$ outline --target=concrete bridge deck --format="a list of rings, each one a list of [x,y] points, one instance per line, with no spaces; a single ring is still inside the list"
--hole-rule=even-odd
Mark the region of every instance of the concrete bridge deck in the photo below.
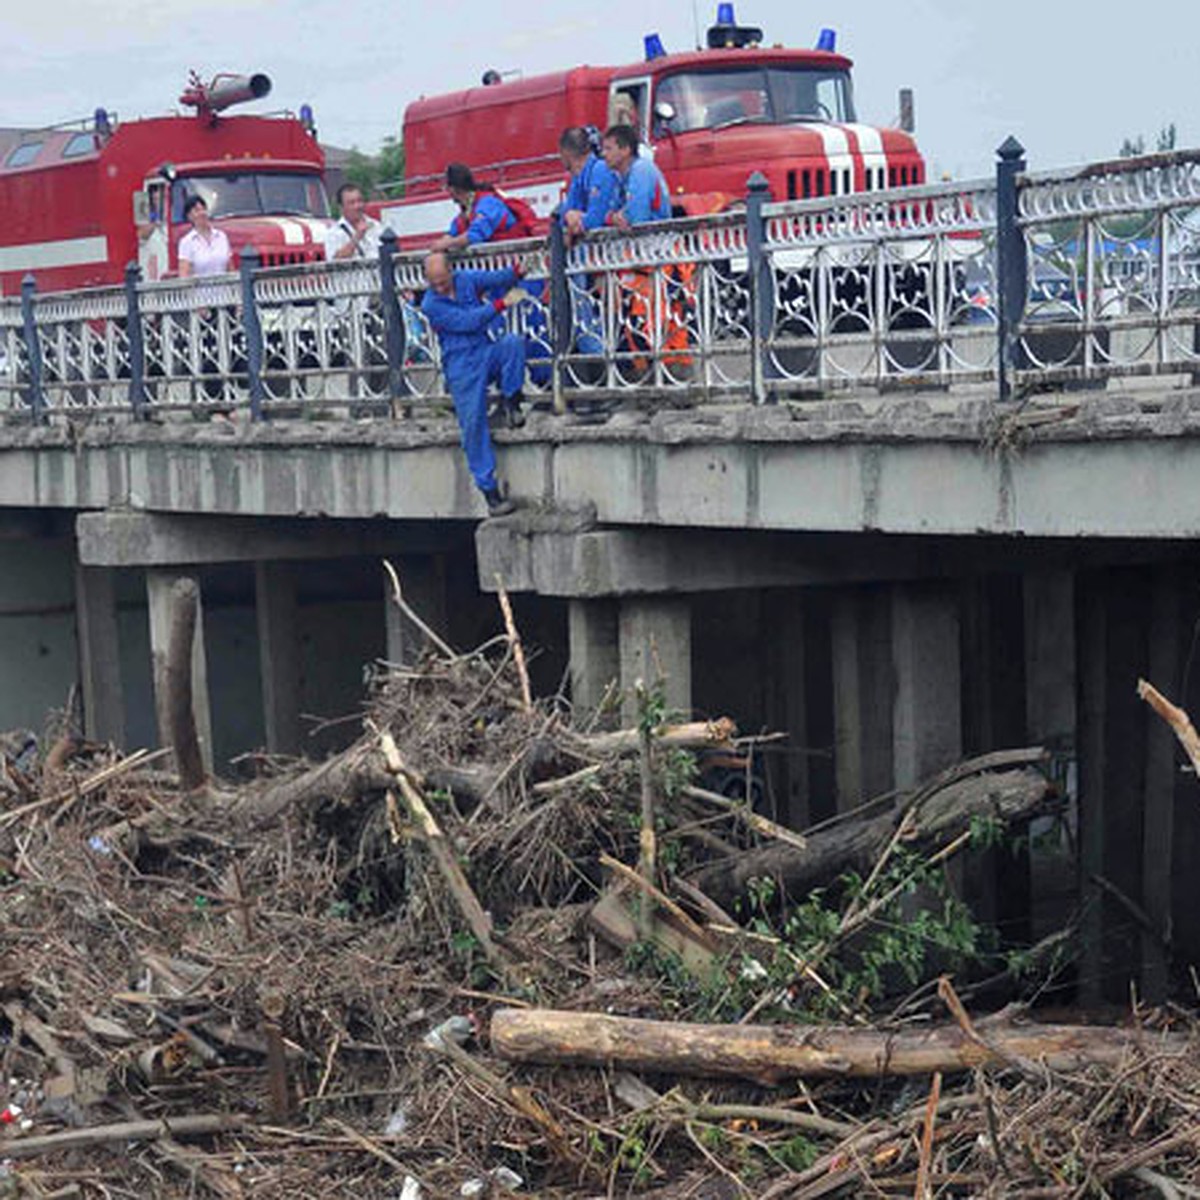
[[[618,409],[602,420],[534,413],[525,431],[495,433],[501,466],[514,494],[531,508],[589,512],[597,525],[833,532],[1046,537],[1192,538],[1200,522],[1200,390],[1061,393],[1021,407],[936,393],[769,406],[659,410]],[[129,424],[0,428],[0,505],[21,508],[104,509],[239,516],[322,516],[340,519],[471,520],[483,514],[463,465],[452,420],[424,418],[399,421]]]

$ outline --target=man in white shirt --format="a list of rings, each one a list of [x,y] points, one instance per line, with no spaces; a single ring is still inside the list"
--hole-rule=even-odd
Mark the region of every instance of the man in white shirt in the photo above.
[[[327,261],[361,258],[374,260],[378,258],[380,237],[384,227],[365,212],[365,200],[359,187],[351,183],[343,183],[337,193],[337,200],[341,213],[340,219],[327,229],[324,236],[325,257]]]

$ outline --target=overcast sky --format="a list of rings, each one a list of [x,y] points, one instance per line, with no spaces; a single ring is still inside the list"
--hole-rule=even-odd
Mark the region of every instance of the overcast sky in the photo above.
[[[471,86],[486,67],[533,73],[584,63],[623,64],[640,58],[642,33],[657,30],[669,50],[693,46],[695,25],[691,0],[608,0],[603,6],[522,4],[477,0],[287,0],[0,0],[0,42],[6,53],[0,80],[0,125],[36,125],[82,116],[102,104],[125,118],[168,111],[193,67],[206,77],[223,70],[267,72],[276,85],[268,106],[314,105],[322,140],[373,152],[386,134],[398,134],[404,105],[416,96]],[[1195,0],[1148,0],[1118,9],[1070,0],[950,0],[858,1],[737,0],[738,20],[763,27],[767,43],[812,46],[821,25],[837,28],[839,49],[853,58],[859,118],[875,125],[895,122],[898,87],[915,88],[919,142],[932,171],[967,178],[991,172],[994,148],[1011,132],[1021,140],[1034,170],[1113,156],[1126,136],[1144,135],[1151,145],[1160,127],[1174,120],[1183,147],[1200,143],[1195,105],[1200,53],[1200,4]],[[700,28],[710,24],[716,2],[697,0]]]

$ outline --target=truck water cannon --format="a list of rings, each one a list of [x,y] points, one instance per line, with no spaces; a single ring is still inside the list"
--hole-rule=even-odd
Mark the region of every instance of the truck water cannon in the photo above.
[[[264,98],[270,93],[272,85],[269,77],[261,73],[246,75],[223,73],[216,75],[208,84],[204,83],[196,72],[192,71],[189,76],[189,84],[179,98],[179,104],[196,108],[197,116],[210,117],[234,105]]]
[[[707,44],[709,49],[742,48],[760,45],[764,36],[760,27],[740,26],[736,23],[733,3],[723,2],[718,5],[716,23],[707,30]]]

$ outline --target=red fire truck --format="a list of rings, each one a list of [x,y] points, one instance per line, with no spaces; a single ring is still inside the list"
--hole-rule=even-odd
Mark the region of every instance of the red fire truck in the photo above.
[[[478,180],[525,199],[545,219],[559,201],[562,180],[556,142],[562,129],[572,125],[604,127],[621,120],[634,125],[668,181],[676,215],[718,211],[744,198],[748,176],[757,169],[766,175],[774,199],[802,199],[924,183],[926,167],[910,133],[859,124],[853,102],[850,60],[836,52],[834,31],[823,30],[816,50],[763,47],[761,29],[736,24],[731,3],[721,3],[705,49],[666,55],[656,34],[646,38],[646,60],[626,67],[580,67],[547,75],[506,81],[490,70],[479,87],[413,102],[405,111],[403,132],[407,174],[405,199],[378,205],[379,213],[407,245],[420,245],[446,229],[456,210],[444,191],[444,169],[451,160],[468,163]]]
[[[90,120],[36,130],[0,129],[0,294],[17,294],[23,276],[32,271],[41,292],[120,282],[127,262],[138,261],[147,280],[176,273],[178,241],[189,226],[182,215],[185,198],[194,192],[205,199],[214,222],[226,231],[236,260],[240,248],[253,244],[267,265],[311,261],[323,257],[322,236],[330,215],[323,180],[324,159],[308,110],[295,115],[222,115],[231,105],[264,97],[271,87],[268,77],[220,75],[206,85],[194,76],[179,101],[195,113],[124,121],[100,108]]]

